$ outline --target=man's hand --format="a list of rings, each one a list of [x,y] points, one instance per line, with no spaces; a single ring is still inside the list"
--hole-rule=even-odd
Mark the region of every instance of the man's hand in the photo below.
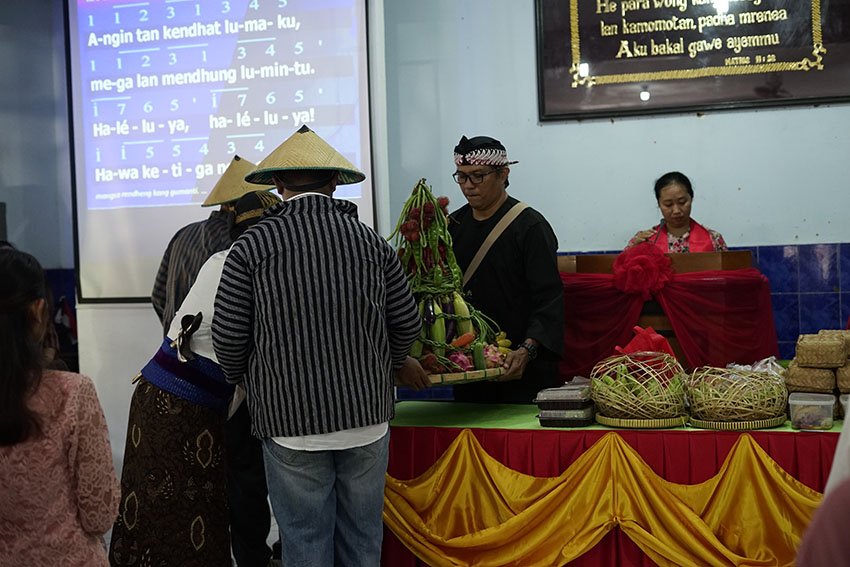
[[[521,347],[507,354],[505,362],[503,365],[506,371],[499,377],[492,380],[494,381],[507,381],[521,379],[525,368],[531,359],[531,354],[528,349]],[[523,343],[531,344],[537,351],[540,347],[538,341],[528,336]]]
[[[524,348],[519,348],[507,354],[505,362],[502,366],[506,369],[505,373],[492,380],[498,382],[507,381],[522,379],[523,372],[530,359],[529,352]]]
[[[429,388],[433,385],[418,360],[410,356],[407,356],[402,366],[395,375],[395,386],[405,386],[409,387],[415,391],[418,391],[424,388]]]

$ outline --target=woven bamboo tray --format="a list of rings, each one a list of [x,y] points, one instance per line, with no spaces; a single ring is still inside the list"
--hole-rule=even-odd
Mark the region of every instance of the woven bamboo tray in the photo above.
[[[429,378],[433,384],[453,384],[475,382],[485,380],[489,380],[501,376],[506,370],[501,367],[496,368],[489,368],[481,370],[476,370],[464,372],[437,374],[430,374]]]
[[[595,419],[600,424],[612,427],[636,429],[649,429],[668,428],[684,426],[688,420],[687,416],[657,419],[637,419],[615,418],[608,417],[600,414],[596,414]]]
[[[784,425],[788,418],[784,414],[773,418],[759,420],[741,421],[735,421],[727,422],[702,420],[691,417],[689,422],[692,427],[704,429],[733,431],[752,430],[776,427]]]

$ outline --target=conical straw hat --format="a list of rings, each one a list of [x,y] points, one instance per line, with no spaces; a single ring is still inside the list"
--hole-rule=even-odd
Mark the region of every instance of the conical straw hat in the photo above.
[[[318,135],[305,125],[286,140],[258,164],[257,168],[244,178],[248,183],[268,184],[273,183],[272,175],[277,172],[284,171],[309,170],[326,170],[339,171],[338,185],[363,182],[365,175]]]
[[[263,189],[258,187],[254,184],[248,183],[244,180],[245,176],[253,170],[256,166],[251,162],[237,155],[235,155],[225,172],[210,192],[202,205],[204,207],[212,206],[235,201],[247,193]],[[264,190],[270,190],[275,187],[272,185]]]

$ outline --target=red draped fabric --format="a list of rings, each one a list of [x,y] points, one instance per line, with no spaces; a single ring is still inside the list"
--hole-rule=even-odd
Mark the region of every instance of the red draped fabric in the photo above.
[[[618,432],[660,476],[673,483],[692,484],[703,482],[716,474],[740,433],[719,431],[656,431],[624,430]],[[545,431],[491,429],[472,429],[474,434],[487,452],[502,463],[522,473],[542,477],[558,476],[609,430]],[[784,470],[811,488],[823,492],[839,437],[838,433],[747,431]],[[457,428],[433,427],[393,427],[391,431],[388,473],[396,479],[411,479],[423,474],[449,446],[461,430]],[[654,565],[635,544],[615,528],[587,553],[570,563],[570,567],[650,567]],[[382,567],[418,567],[425,566],[385,528]]]
[[[595,363],[613,354],[615,346],[624,346],[630,341],[634,327],[638,320],[644,301],[639,295],[626,294],[614,287],[612,274],[583,274],[561,273],[564,290],[565,323],[564,328],[564,354],[560,364],[560,375],[567,379],[575,375],[588,376]]]
[[[768,279],[754,268],[741,270],[698,272],[674,275],[671,282],[656,294],[657,300],[666,314],[688,360],[692,367],[707,365],[724,367],[729,362],[749,364],[769,356],[779,356]]]
[[[565,353],[560,365],[560,375],[567,379],[575,375],[588,376],[596,362],[613,354],[616,346],[624,346],[630,340],[646,296],[654,297],[662,307],[691,367],[707,365],[724,367],[730,362],[749,364],[770,356],[778,356],[778,346],[767,278],[754,268],[740,270],[695,272],[660,276],[670,279],[650,293],[655,280],[645,284],[643,292],[630,285],[626,293],[614,285],[618,274],[586,274],[560,273],[564,287],[565,319]]]

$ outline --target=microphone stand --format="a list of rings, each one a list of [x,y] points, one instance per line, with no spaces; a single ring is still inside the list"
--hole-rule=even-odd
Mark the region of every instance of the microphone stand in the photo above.
[[[666,219],[662,218],[659,224],[657,229],[655,238],[654,238],[653,243],[654,245],[657,241],[659,236],[660,236],[661,230],[665,225],[666,223]]]

